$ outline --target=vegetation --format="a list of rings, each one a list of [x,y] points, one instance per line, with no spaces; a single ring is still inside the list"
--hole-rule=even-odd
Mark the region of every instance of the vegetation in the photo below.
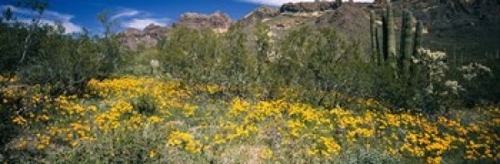
[[[403,32],[398,55],[391,8],[383,15],[382,49],[379,44],[379,31],[375,23],[375,12],[371,14],[372,52],[365,54],[360,51],[365,46],[356,41],[349,42],[340,38],[333,28],[316,29],[306,26],[291,31],[279,40],[271,40],[269,27],[263,22],[257,22],[253,31],[246,33],[238,23],[221,35],[209,29],[197,30],[175,26],[155,47],[131,52],[120,46],[118,36],[113,33],[113,23],[105,13],[98,16],[106,30],[102,37],[91,36],[87,33],[68,35],[61,26],[54,27],[37,23],[20,23],[7,8],[0,24],[0,66],[2,70],[0,78],[0,161],[16,163],[65,163],[77,161],[83,163],[164,163],[168,162],[183,163],[321,163],[494,163],[500,159],[500,107],[496,101],[477,93],[491,90],[476,84],[477,80],[488,81],[500,71],[496,65],[490,68],[477,62],[454,68],[444,53],[421,48],[422,23],[418,22],[414,33],[411,12],[405,12]],[[34,3],[38,10],[41,15],[45,6]]]

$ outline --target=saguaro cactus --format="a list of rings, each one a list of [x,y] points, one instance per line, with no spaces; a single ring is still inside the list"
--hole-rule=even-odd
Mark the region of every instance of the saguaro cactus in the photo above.
[[[421,21],[417,21],[416,27],[415,34],[413,42],[413,48],[412,57],[416,59],[420,58],[418,50],[422,45],[423,29],[423,22]],[[420,68],[417,68],[411,61],[410,70],[410,76],[416,75],[417,72],[420,72]]]
[[[396,43],[394,25],[394,20],[392,6],[390,0],[387,0],[387,6],[385,12],[383,22],[384,34],[384,51],[386,59],[390,61],[391,65],[395,65],[396,51]]]
[[[416,29],[415,34],[414,40],[413,53],[412,55],[415,57],[418,57],[418,49],[421,48],[422,44],[423,30],[423,22],[419,20],[420,21],[417,21]]]
[[[384,9],[383,12],[385,14],[382,14],[382,55],[385,63],[386,62],[387,62],[389,57],[388,54],[388,37],[387,32],[388,28],[386,27],[387,25],[386,20],[387,18],[385,12],[386,14],[386,9]]]
[[[407,10],[405,10],[403,14],[401,33],[400,50],[400,52],[398,60],[398,66],[400,70],[400,72],[402,76],[405,74],[409,73],[409,69],[411,58],[412,53],[411,49],[412,37],[413,35],[412,30],[414,26],[412,20],[413,22],[413,17],[411,12]]]
[[[391,67],[398,70],[395,75],[402,78],[406,79],[411,76],[416,71],[412,63],[412,56],[418,58],[418,50],[422,44],[423,29],[423,25],[421,21],[418,21],[415,34],[415,36],[413,30],[415,28],[413,14],[408,10],[404,10],[401,31],[400,51],[396,53],[396,43],[394,25],[394,17],[390,0],[385,0],[387,8],[383,9],[382,20],[382,45],[379,49],[379,43],[375,20],[375,11],[370,11],[370,29],[372,45],[371,44],[374,55],[384,56],[378,58],[377,63],[382,63],[382,60]],[[379,52],[381,48],[382,52]]]
[[[376,18],[375,11],[371,10],[370,13],[370,26],[371,42],[372,52],[373,54],[372,59],[377,62],[376,63],[380,65],[382,60],[381,55],[378,36],[378,29],[376,23]]]

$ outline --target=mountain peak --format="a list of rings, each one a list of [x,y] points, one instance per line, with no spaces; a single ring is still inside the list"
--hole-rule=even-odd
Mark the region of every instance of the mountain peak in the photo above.
[[[233,20],[226,14],[220,11],[217,11],[209,15],[196,13],[186,13],[181,15],[178,21],[179,22],[174,23],[174,26],[179,26],[196,29],[202,29],[206,28],[217,29],[227,29],[232,24]]]
[[[261,6],[244,16],[240,21],[243,25],[248,25],[253,23],[254,21],[259,20],[264,20],[264,19],[277,16],[280,13],[278,9],[267,6]]]

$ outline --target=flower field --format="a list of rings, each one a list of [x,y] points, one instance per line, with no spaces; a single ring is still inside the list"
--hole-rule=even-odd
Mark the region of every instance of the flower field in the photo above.
[[[413,112],[392,112],[382,104],[372,99],[360,99],[350,101],[357,109],[339,105],[332,108],[316,107],[303,103],[290,101],[286,98],[278,99],[266,99],[259,97],[259,90],[251,91],[256,95],[252,98],[235,97],[225,98],[215,96],[226,88],[214,85],[187,86],[179,82],[147,77],[121,77],[102,81],[93,80],[88,83],[86,94],[81,97],[73,96],[48,97],[44,93],[44,86],[3,87],[4,97],[0,112],[13,111],[18,112],[9,121],[20,129],[20,134],[6,146],[18,158],[16,162],[30,162],[55,163],[77,161],[84,163],[144,162],[149,163],[179,162],[186,163],[272,163],[276,162],[289,163],[365,163],[369,162],[378,163],[494,163],[500,160],[500,107],[489,106],[457,111],[447,116],[431,117]]]

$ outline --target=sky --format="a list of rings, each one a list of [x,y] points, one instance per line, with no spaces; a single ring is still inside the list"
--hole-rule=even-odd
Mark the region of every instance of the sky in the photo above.
[[[119,23],[117,29],[133,28],[142,29],[152,23],[161,26],[169,25],[176,21],[183,13],[191,12],[203,14],[210,14],[219,11],[226,13],[234,20],[240,19],[258,7],[264,5],[274,7],[278,7],[287,2],[312,1],[314,0],[44,0],[48,2],[48,6],[45,10],[41,18],[41,22],[52,25],[59,21],[66,29],[66,33],[75,33],[82,32],[84,28],[88,30],[92,33],[102,33],[103,28],[97,19],[97,15],[104,12],[108,13],[111,20]],[[14,5],[21,0],[0,0],[0,10],[4,11],[5,9],[9,8],[14,12],[14,17],[21,21],[28,22],[37,14],[29,9]],[[371,1],[369,0],[354,0],[357,1]]]

